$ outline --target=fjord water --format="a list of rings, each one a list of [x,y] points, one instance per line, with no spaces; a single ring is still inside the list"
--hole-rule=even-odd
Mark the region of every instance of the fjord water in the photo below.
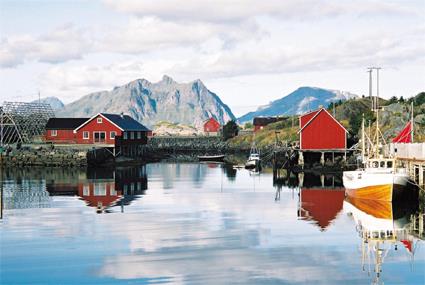
[[[387,243],[380,266],[376,267],[376,254],[371,246],[366,250],[359,231],[359,218],[366,209],[346,201],[338,177],[302,177],[304,187],[298,187],[300,182],[297,176],[285,182],[289,186],[273,183],[272,174],[266,171],[259,174],[215,164],[179,164],[158,163],[138,166],[109,169],[74,170],[70,169],[4,169],[2,173],[2,218],[0,222],[0,284],[153,284],[157,283],[192,284],[370,284],[425,284],[425,253],[423,241],[409,236],[402,242]],[[409,217],[416,210],[409,206],[390,221],[405,220],[403,226],[409,227]]]

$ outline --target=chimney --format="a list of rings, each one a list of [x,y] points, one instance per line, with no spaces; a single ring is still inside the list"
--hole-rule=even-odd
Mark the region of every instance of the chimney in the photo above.
[[[122,112],[121,111],[120,115],[123,120],[124,118],[124,113]]]

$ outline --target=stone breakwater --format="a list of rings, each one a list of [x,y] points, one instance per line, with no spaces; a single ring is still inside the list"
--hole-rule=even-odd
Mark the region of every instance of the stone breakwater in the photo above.
[[[87,158],[86,151],[68,149],[52,150],[40,149],[42,150],[13,150],[7,154],[3,153],[0,157],[0,164],[6,166],[83,166],[87,165]]]

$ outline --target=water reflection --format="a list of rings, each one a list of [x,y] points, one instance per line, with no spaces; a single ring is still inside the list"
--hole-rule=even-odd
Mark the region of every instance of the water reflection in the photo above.
[[[348,196],[344,202],[344,212],[348,213],[354,220],[356,225],[356,229],[361,239],[361,258],[362,270],[366,272],[371,278],[371,284],[385,284],[382,280],[383,272],[383,265],[387,256],[393,254],[398,250],[400,255],[400,246],[407,254],[409,262],[413,265],[415,250],[421,239],[423,240],[423,233],[416,230],[419,229],[416,224],[423,215],[416,212],[418,209],[418,199],[414,200],[410,200],[406,199],[392,202],[350,198]]]
[[[144,165],[129,167],[107,168],[71,169],[52,168],[45,169],[42,176],[39,168],[10,168],[3,171],[2,192],[2,205],[4,209],[43,208],[50,208],[51,197],[56,196],[77,196],[86,203],[87,206],[95,208],[97,213],[108,212],[113,206],[119,206],[122,213],[124,210],[124,206],[128,205],[134,200],[144,194],[147,188],[147,180],[146,168]]]
[[[27,172],[20,170],[9,174],[8,181],[17,179],[41,181],[50,204],[48,209],[11,209],[0,223],[1,236],[0,243],[0,284],[63,284],[65,279],[70,284],[144,284],[148,283],[241,284],[368,284],[373,278],[361,271],[362,254],[357,248],[364,235],[359,230],[357,214],[345,215],[346,205],[338,177],[291,174],[288,180],[291,188],[273,179],[272,172],[266,169],[259,174],[252,174],[244,169],[236,170],[225,165],[209,164],[157,164],[128,168],[76,170],[62,169]],[[420,270],[410,271],[408,260],[401,259],[399,253],[413,251],[417,267],[425,266],[424,249],[407,236],[399,241],[397,255],[392,254],[394,247],[382,263],[380,280],[385,279],[386,284],[421,284],[425,275]],[[393,217],[410,216],[406,211],[391,208]],[[388,209],[384,207],[379,212],[387,216]],[[104,213],[113,212],[117,214],[97,215],[98,210]],[[419,233],[409,232],[414,238],[420,238]],[[371,275],[375,266],[371,257]],[[361,211],[365,211],[361,205],[355,204]],[[366,229],[365,223],[361,222],[362,230]]]

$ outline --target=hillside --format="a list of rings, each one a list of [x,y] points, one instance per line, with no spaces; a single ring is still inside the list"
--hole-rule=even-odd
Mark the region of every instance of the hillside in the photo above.
[[[387,142],[390,142],[404,127],[410,119],[410,102],[414,102],[415,125],[414,142],[425,142],[425,93],[423,92],[406,101],[390,100],[380,99],[380,105],[383,106],[379,116],[380,120],[380,128]],[[371,104],[369,98],[360,98],[335,103],[335,117],[349,130],[348,142],[349,146],[358,141],[360,134],[362,115],[365,114],[366,124],[367,127],[370,119],[372,130],[375,125],[375,118],[370,109]],[[266,126],[263,130],[256,132],[254,137],[252,134],[242,135],[234,138],[229,141],[230,145],[239,146],[245,148],[249,147],[254,139],[259,147],[263,147],[273,145],[276,139],[276,129],[279,133],[277,135],[279,141],[285,141],[292,142],[298,140],[298,116],[292,116],[285,121],[279,122]],[[333,107],[327,108],[332,115]]]
[[[113,90],[97,92],[89,94],[74,102],[65,106],[63,114],[70,117],[89,117],[100,112],[119,113],[123,112],[149,127],[153,127],[157,122],[166,121],[194,126],[199,128],[204,120],[213,117],[222,124],[235,118],[229,107],[223,103],[217,95],[209,90],[199,79],[188,83],[178,83],[168,76],[164,76],[162,80],[156,83],[152,83],[144,79],[137,79],[125,85],[113,88]]]
[[[253,118],[259,116],[295,115],[304,113],[310,110],[317,109],[320,105],[327,106],[332,102],[342,101],[358,97],[357,96],[348,92],[311,87],[301,87],[283,98],[270,102],[268,105],[259,107],[256,111],[248,113],[239,118],[238,120],[241,124],[252,121]]]

